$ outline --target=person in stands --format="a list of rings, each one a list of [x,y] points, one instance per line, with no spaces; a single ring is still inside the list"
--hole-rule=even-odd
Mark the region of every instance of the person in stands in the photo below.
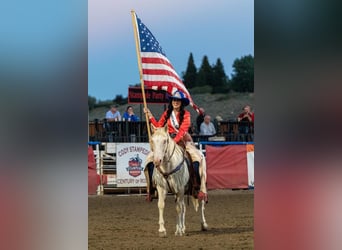
[[[199,135],[200,131],[200,127],[202,123],[204,120],[205,114],[205,110],[203,108],[199,108],[199,113],[196,119],[196,133],[198,133]]]
[[[202,166],[200,163],[202,162],[202,154],[194,145],[191,137],[188,132],[191,122],[190,112],[184,108],[189,104],[189,100],[183,92],[176,90],[170,98],[168,109],[163,113],[158,122],[154,117],[150,110],[144,107],[144,112],[147,113],[149,121],[156,127],[163,127],[167,124],[169,134],[178,145],[183,145],[188,153],[189,153],[192,160],[192,166],[194,169],[196,176],[195,181],[193,184],[195,188],[195,195],[200,200],[208,201],[207,191],[205,186],[206,182],[205,178],[201,178],[200,174]],[[155,190],[153,186],[152,179],[153,171],[154,167],[153,162],[153,154],[152,150],[146,158],[144,171],[147,184],[147,201],[152,201],[152,195]],[[201,190],[202,186],[204,190]]]
[[[107,111],[105,117],[109,122],[116,121],[121,121],[121,115],[119,111],[117,109],[117,105],[111,105],[110,110]]]
[[[123,121],[139,121],[139,117],[138,116],[134,114],[133,108],[132,106],[128,106],[125,113],[123,115]]]
[[[243,112],[238,115],[237,120],[239,124],[239,133],[244,137],[245,137],[252,134],[250,133],[253,133],[254,123],[254,112],[251,112],[251,107],[248,105],[247,105],[243,107]]]
[[[209,115],[205,115],[204,120],[201,125],[200,128],[200,135],[209,136],[214,136],[216,134],[216,130],[214,125],[211,121],[211,117]]]

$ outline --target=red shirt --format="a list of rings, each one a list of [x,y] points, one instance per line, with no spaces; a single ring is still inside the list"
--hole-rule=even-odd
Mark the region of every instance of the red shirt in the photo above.
[[[183,121],[179,128],[178,129],[178,133],[177,131],[173,126],[171,122],[171,121],[170,117],[167,122],[168,127],[168,131],[170,134],[175,133],[176,133],[176,137],[174,139],[175,142],[178,143],[188,131],[189,128],[191,124],[190,113],[189,111],[185,110]],[[150,120],[152,124],[156,127],[162,127],[164,124],[166,119],[167,111],[165,111],[162,115],[158,122],[153,116]],[[179,111],[176,116],[176,118],[179,125],[180,120],[179,115],[180,115]]]
[[[240,120],[242,121],[246,121],[247,122],[250,120],[246,117],[244,117],[245,113],[240,113],[242,114],[239,114],[238,118],[242,119]],[[249,122],[254,122],[254,113],[250,113],[251,121]],[[242,118],[243,117],[245,118]]]

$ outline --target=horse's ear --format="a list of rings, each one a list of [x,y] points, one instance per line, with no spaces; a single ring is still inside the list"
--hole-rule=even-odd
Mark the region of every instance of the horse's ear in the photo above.
[[[168,131],[168,125],[167,122],[163,128],[166,134]]]

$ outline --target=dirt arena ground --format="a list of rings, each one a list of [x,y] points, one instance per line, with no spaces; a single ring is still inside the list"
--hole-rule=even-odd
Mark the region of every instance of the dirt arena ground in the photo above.
[[[167,238],[160,238],[158,235],[158,216],[157,199],[150,203],[145,202],[145,196],[135,195],[126,196],[118,195],[89,196],[88,201],[88,249],[104,250],[121,249],[254,249],[254,206],[254,190],[213,190],[209,192],[209,202],[206,206],[206,219],[209,227],[207,231],[201,231],[200,220],[200,211],[196,213],[191,203],[187,205],[186,220],[186,235],[181,237],[173,235],[175,231],[176,213],[174,199],[172,195],[167,196],[164,215]]]

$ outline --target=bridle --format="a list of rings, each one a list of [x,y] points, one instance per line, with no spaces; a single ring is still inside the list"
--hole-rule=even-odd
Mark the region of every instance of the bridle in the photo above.
[[[171,189],[168,181],[167,180],[169,176],[175,173],[180,170],[185,160],[185,157],[183,152],[183,159],[179,165],[178,163],[178,166],[169,172],[167,173],[163,172],[161,168],[160,169],[160,165],[156,166],[157,170],[161,173],[166,180],[168,184],[170,189]],[[174,153],[177,146],[176,147],[176,143],[174,143],[174,146],[171,154],[166,162],[169,163]],[[170,137],[171,136],[167,135],[167,147],[165,149],[164,154],[165,156],[167,152],[169,147]]]

